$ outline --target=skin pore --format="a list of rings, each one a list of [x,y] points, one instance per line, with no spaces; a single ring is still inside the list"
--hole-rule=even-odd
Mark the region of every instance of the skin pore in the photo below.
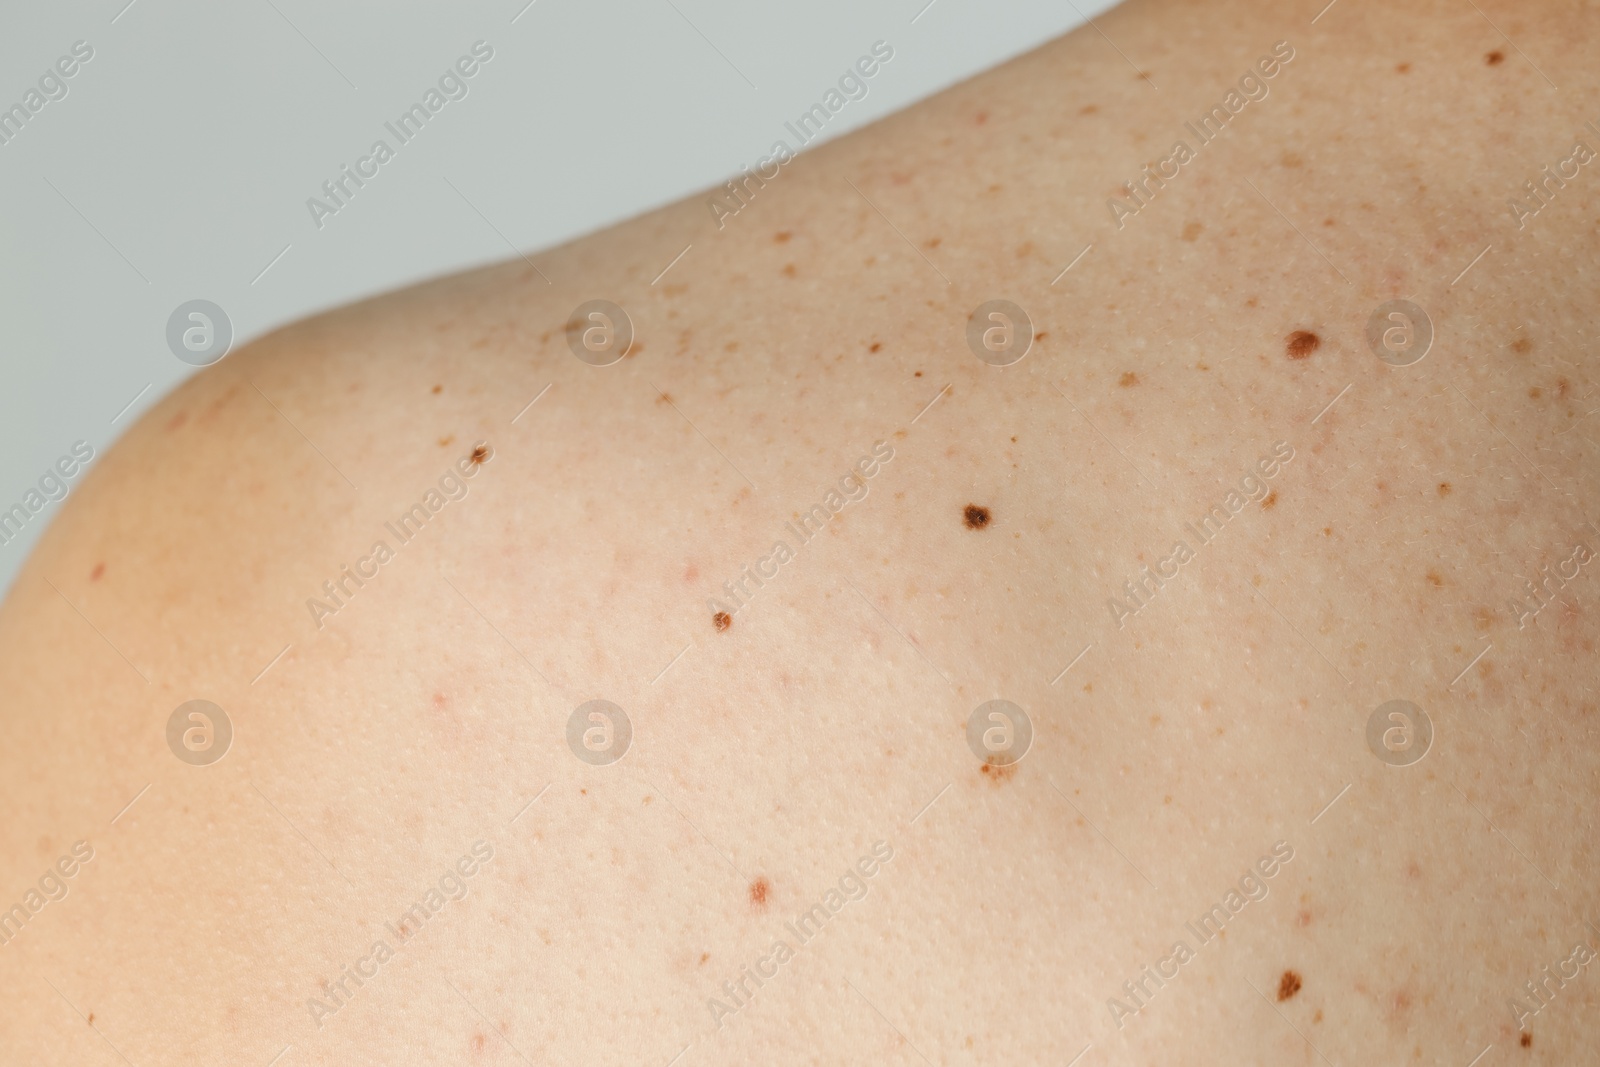
[[[0,1063],[623,1063],[1331,1063],[1581,1062],[1600,1000],[1594,574],[1596,204],[1574,140],[1600,146],[1594,7],[1427,3],[1403,10],[1345,0],[1330,9],[1134,0],[1071,35],[787,165],[719,227],[702,195],[557,249],[376,298],[278,330],[192,378],[94,462],[0,607],[7,743],[0,751],[0,908],[22,902],[26,922],[0,946]],[[573,357],[574,308],[600,298],[625,308],[635,335],[625,357],[600,367]],[[1025,310],[1035,338],[1020,362],[981,361],[966,340],[975,309],[999,299]],[[224,759],[196,766],[167,741],[173,710],[194,699],[222,708],[234,733]],[[1424,359],[1394,366],[1367,339],[1375,310],[1398,299],[1423,309],[1433,334]],[[1020,760],[980,755],[968,719],[996,699],[1026,714],[978,725],[1032,736]],[[616,741],[619,723],[620,707],[632,737],[619,762],[584,759],[589,729]],[[1432,735],[1420,762],[1369,744],[1369,720],[1378,737]]]

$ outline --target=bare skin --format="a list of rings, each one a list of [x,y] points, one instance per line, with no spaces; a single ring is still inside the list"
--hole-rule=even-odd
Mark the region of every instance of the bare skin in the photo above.
[[[313,1063],[659,1063],[1016,1063],[1151,1063],[1427,1063],[1580,1062],[1591,1056],[1600,974],[1574,947],[1597,944],[1595,613],[1595,532],[1594,165],[1581,166],[1520,229],[1506,202],[1600,122],[1593,9],[1436,4],[1408,13],[1346,0],[1328,12],[1133,1],[1077,33],[793,163],[719,229],[698,197],[555,251],[368,301],[273,333],[190,380],[97,462],[27,564],[0,614],[7,739],[0,761],[0,907],[21,899],[81,839],[94,853],[0,951],[0,1061],[99,1063]],[[603,368],[573,358],[565,324],[595,297],[622,304],[638,333],[629,356]],[[993,298],[1023,306],[1038,336],[1020,363],[988,366],[965,343],[969,315]],[[175,759],[165,732],[175,707],[197,698],[225,709],[235,733],[226,757],[206,767]],[[1367,344],[1367,320],[1391,298],[1421,305],[1435,332],[1425,359],[1391,367]],[[1399,698],[1425,710],[1434,736],[1421,762],[1387,766],[1366,743],[1373,710]],[[633,742],[620,763],[583,763],[566,739],[573,709],[600,698],[626,710]],[[1011,765],[968,747],[968,716],[997,697],[1025,709],[1033,744]],[[1185,130],[1281,40],[1294,51],[1213,144]],[[1194,155],[1133,214],[1106,204],[1181,138]],[[404,543],[387,526],[458,469],[464,489]],[[804,540],[790,530],[855,468],[866,491]],[[821,932],[803,938],[786,926],[822,902]],[[1224,932],[1205,940],[1188,927],[1216,905]],[[1190,529],[1219,504],[1211,537]]]

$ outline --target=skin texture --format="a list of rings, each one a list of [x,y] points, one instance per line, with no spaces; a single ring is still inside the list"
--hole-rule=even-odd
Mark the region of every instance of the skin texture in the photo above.
[[[1600,962],[1533,1002],[1522,986],[1600,938],[1593,814],[1597,798],[1594,567],[1585,565],[1535,615],[1510,603],[1596,530],[1594,310],[1597,233],[1591,164],[1520,229],[1506,202],[1600,121],[1592,5],[1375,7],[1346,0],[1321,17],[1276,5],[1128,3],[1085,29],[789,165],[719,230],[700,197],[552,251],[374,299],[276,331],[193,378],[98,459],[24,569],[0,614],[7,742],[0,754],[0,896],[8,905],[81,839],[95,855],[0,953],[0,1063],[106,1063],[314,1063],[822,1063],[1068,1063],[1308,1063],[1358,1063],[1581,1062],[1591,1057]],[[1117,225],[1107,203],[1283,40],[1295,56],[1146,206]],[[319,1027],[309,1007],[481,839],[494,856]],[[573,358],[564,329],[575,306],[597,297],[625,306],[638,335],[627,358],[599,368]],[[175,707],[194,698],[225,708],[236,733],[225,759],[201,768],[174,759],[163,732]],[[1039,336],[1020,363],[990,367],[966,347],[968,316],[992,298],[1025,307]],[[1364,336],[1375,307],[1401,297],[1427,310],[1435,341],[1421,363],[1387,366]],[[1368,717],[1395,698],[1426,710],[1434,739],[1421,763],[1388,767],[1366,745]],[[599,698],[627,711],[633,745],[618,764],[580,763],[566,741],[572,709]],[[1034,740],[1020,763],[985,762],[966,743],[969,714],[997,697],[1026,709]],[[385,529],[481,441],[468,488],[404,545]],[[893,854],[806,944],[786,930],[881,840]],[[881,441],[894,453],[809,543],[787,530]],[[1188,531],[1280,441],[1293,454],[1208,544]],[[1187,929],[1279,843],[1279,865],[1209,944]],[[394,556],[319,625],[306,602],[381,539]],[[1106,604],[1182,539],[1192,554],[1135,615]],[[1120,1021],[1107,1004],[1182,939],[1194,956]],[[783,938],[794,954],[728,1015],[708,1004]],[[783,540],[793,555],[739,607],[723,589]]]

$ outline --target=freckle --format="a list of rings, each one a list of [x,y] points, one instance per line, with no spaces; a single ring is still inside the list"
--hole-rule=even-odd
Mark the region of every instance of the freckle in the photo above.
[[[1297,330],[1288,335],[1286,339],[1286,355],[1293,360],[1302,360],[1309,357],[1321,344],[1320,338],[1313,332],[1302,330]]]
[[[1018,258],[1024,258],[1030,255],[1034,252],[1034,246],[1032,242],[1025,242],[1017,248],[1015,253]]]
[[[169,421],[166,428],[169,432],[174,431],[181,427],[187,421],[187,412],[181,411]]]
[[[1408,73],[1411,68],[1411,64],[1408,62],[1400,62],[1395,68],[1398,73]]]
[[[1510,346],[1514,351],[1520,354],[1524,354],[1530,351],[1533,346],[1530,339],[1525,337],[1516,339]]]
[[[1312,914],[1309,910],[1303,909],[1298,912],[1296,920],[1298,926],[1302,927],[1307,927],[1312,924],[1313,918]]]
[[[975,124],[980,125],[984,124],[987,120],[988,116],[986,112],[980,112],[974,117]]]
[[[1323,1013],[1321,1009],[1318,1009],[1315,1013],[1313,1019],[1313,1023],[1320,1023],[1323,1019]]]
[[[448,447],[454,440],[453,434],[441,438],[437,441],[440,447]]]
[[[792,235],[791,231],[780,231],[775,233],[773,239],[775,243],[785,243],[791,239]]]
[[[87,1017],[87,1023],[92,1026],[94,1022],[95,1016],[93,1012],[90,1012]]]
[[[643,799],[642,802],[643,805],[647,806],[651,803],[653,798],[647,794]]]
[[[433,703],[436,708],[443,708],[446,703],[446,697],[441,693],[435,693],[433,697]]]
[[[710,958],[709,953],[702,953],[699,961],[701,965],[705,964]]]
[[[470,1045],[472,1053],[482,1053],[486,1045],[486,1035],[479,1033],[475,1033],[471,1040]]]
[[[869,351],[874,353],[879,351],[882,347],[881,342],[874,342],[869,347]]]
[[[1257,297],[1252,297],[1247,299],[1246,306],[1253,308],[1259,306],[1259,301]]]
[[[769,882],[763,877],[759,877],[749,886],[749,898],[752,903],[758,905],[765,905],[770,888]]]
[[[580,795],[587,795],[587,791],[586,788],[581,788],[580,791]]]
[[[1018,439],[1017,436],[1012,436],[1010,439],[1012,443],[1016,443]]]
[[[1326,527],[1321,531],[1325,537],[1331,536],[1331,527]]]
[[[1302,986],[1301,977],[1295,972],[1287,969],[1281,976],[1277,992],[1277,1000],[1281,1002],[1291,998],[1299,992]]]
[[[1035,340],[1042,340],[1048,336],[1047,331],[1040,331],[1035,334]]]
[[[1531,1033],[1523,1032],[1520,1039],[1520,1046],[1524,1048],[1531,1047],[1532,1041],[1532,1037]]]
[[[970,503],[964,510],[964,520],[967,527],[975,530],[984,528],[991,522],[991,513],[987,508]]]
[[[97,581],[103,576],[105,569],[105,563],[99,562],[92,570],[90,576],[90,581]]]
[[[1079,110],[1079,115],[1095,114],[1098,110],[1098,106],[1094,104],[1089,104]]]
[[[435,384],[430,391],[434,394],[438,394],[442,392],[442,384]]]
[[[1538,387],[1533,387],[1528,390],[1529,399],[1539,399],[1542,395],[1542,390]]]
[[[644,346],[642,342],[634,341],[630,346],[624,355],[624,358],[631,359],[643,351]]]
[[[1426,580],[1435,587],[1442,587],[1443,582],[1441,577],[1434,571],[1431,570],[1426,573]]]
[[[942,237],[934,237],[925,242],[926,246],[931,249],[939,247],[942,242]]]
[[[1325,218],[1322,224],[1326,227],[1333,227],[1335,224],[1335,220],[1331,218]]]
[[[914,377],[921,378],[924,373],[919,370],[914,373]]]
[[[1014,776],[1018,766],[1017,762],[1002,764],[994,762],[998,757],[992,755],[980,768],[980,773],[986,776],[988,780],[997,784]]]
[[[726,612],[716,612],[712,619],[714,627],[718,632],[726,631],[732,625],[732,617]]]
[[[662,392],[658,394],[656,402],[658,404],[671,404],[673,400],[669,393]]]
[[[1447,482],[1440,482],[1437,487],[1437,493],[1441,498],[1447,496],[1451,493],[1452,489],[1451,483]]]
[[[1283,152],[1280,157],[1280,161],[1281,165],[1287,168],[1299,168],[1303,166],[1304,162],[1302,157],[1296,153],[1290,152]]]
[[[1497,65],[1505,59],[1504,55],[1499,49],[1488,53],[1485,57],[1485,61],[1487,65]]]
[[[782,268],[782,272],[785,276],[792,277],[796,276],[796,269],[794,263],[788,263]]]
[[[724,345],[724,351],[731,353],[737,351],[739,346],[738,341],[731,341]]]
[[[1261,506],[1262,510],[1269,510],[1276,506],[1277,498],[1277,494],[1276,490],[1271,490],[1261,502]]]
[[[1203,225],[1197,222],[1189,222],[1185,226],[1181,234],[1181,239],[1187,242],[1194,242],[1203,231]]]
[[[1564,378],[1559,378],[1557,384],[1558,398],[1565,398],[1568,394],[1570,390],[1570,383]]]
[[[1140,377],[1134,372],[1129,371],[1122,374],[1119,380],[1119,386],[1124,387],[1131,387],[1140,384]]]

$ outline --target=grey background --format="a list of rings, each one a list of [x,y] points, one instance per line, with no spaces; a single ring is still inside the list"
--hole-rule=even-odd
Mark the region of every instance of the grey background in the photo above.
[[[403,284],[547,247],[718,183],[765,154],[788,120],[811,106],[875,40],[888,41],[896,55],[827,128],[836,137],[1068,31],[1111,5],[1111,0],[1013,0],[995,5],[966,0],[816,0],[789,5],[710,0],[510,0],[444,4],[314,3],[310,0],[73,0],[50,4],[9,4],[0,21],[0,108],[8,108],[81,39],[95,55],[0,153],[0,509],[10,508],[80,438],[101,454],[141,413],[193,371],[165,347],[166,318],[181,302],[204,297],[228,311],[238,344],[309,313]],[[367,149],[392,121],[480,38],[495,48],[494,58],[337,215],[315,228],[305,200]],[[52,503],[0,552],[0,593],[61,504]]]

